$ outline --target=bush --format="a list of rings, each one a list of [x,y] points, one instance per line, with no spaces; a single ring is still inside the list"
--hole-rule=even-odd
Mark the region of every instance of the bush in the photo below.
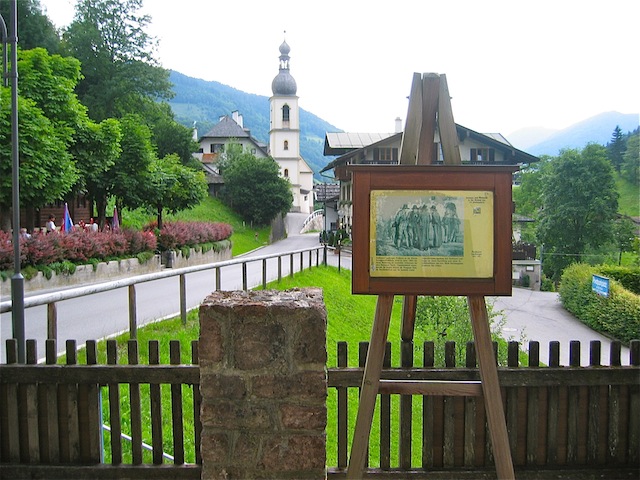
[[[219,250],[230,246],[231,226],[224,223],[190,222],[167,222],[160,232],[154,224],[149,225],[142,231],[123,229],[119,231],[106,231],[92,232],[79,229],[65,234],[35,234],[29,239],[20,239],[21,268],[32,267],[40,269],[48,279],[54,273],[73,273],[76,264],[92,264],[95,270],[99,261],[130,257],[148,260],[156,250],[182,250],[186,257],[190,254],[190,249],[203,244],[209,249]],[[0,271],[8,271],[13,269],[13,253],[12,234],[0,230]]]
[[[174,250],[178,250],[184,247],[192,248],[200,244],[217,242],[228,239],[232,235],[233,231],[230,225],[223,223],[191,222],[167,222],[157,234],[158,244],[159,251]],[[156,229],[155,224],[151,224],[145,227],[145,231],[151,231]]]
[[[601,275],[606,277],[615,279],[617,281],[625,288],[631,292],[640,295],[640,267],[635,267],[611,265],[599,265],[597,268]]]
[[[581,321],[595,330],[613,337],[623,342],[628,343],[632,340],[640,338],[640,296],[628,291],[618,282],[612,279],[610,282],[609,297],[604,297],[593,292],[591,287],[592,275],[601,273],[600,267],[595,267],[584,264],[574,264],[564,269],[559,290],[560,298],[564,307]]]

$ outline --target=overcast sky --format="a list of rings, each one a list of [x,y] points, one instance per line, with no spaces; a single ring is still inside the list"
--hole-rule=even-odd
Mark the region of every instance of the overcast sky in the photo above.
[[[393,132],[396,116],[405,121],[413,72],[445,73],[448,81],[455,121],[476,131],[508,134],[525,127],[539,126],[560,129],[603,112],[640,113],[640,63],[638,55],[640,0],[535,0],[437,0],[339,0],[308,1],[298,0],[246,0],[239,2],[204,0],[144,0],[144,11],[153,18],[147,31],[161,42],[156,57],[164,67],[197,78],[217,81],[249,93],[271,96],[271,83],[278,70],[279,47],[285,37],[291,49],[290,70],[298,85],[299,106],[347,132]],[[75,0],[40,0],[52,21],[60,28],[70,23],[73,17]]]

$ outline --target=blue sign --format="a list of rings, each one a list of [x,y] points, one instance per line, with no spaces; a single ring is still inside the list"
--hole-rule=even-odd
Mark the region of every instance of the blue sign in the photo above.
[[[609,295],[609,280],[608,278],[593,274],[592,279],[592,291],[601,296],[608,297]]]

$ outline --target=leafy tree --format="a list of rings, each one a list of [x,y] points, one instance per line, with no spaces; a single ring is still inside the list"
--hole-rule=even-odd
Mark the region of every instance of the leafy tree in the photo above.
[[[110,117],[119,118],[130,112],[138,112],[145,99],[170,99],[172,94],[168,71],[158,66],[153,56],[157,41],[144,31],[151,18],[146,15],[140,16],[137,12],[142,6],[142,0],[78,0],[74,20],[62,35],[68,52],[81,61],[84,78],[79,84],[77,90],[82,103],[88,107],[90,116],[97,121]]]
[[[630,252],[634,251],[636,237],[635,235],[636,227],[632,220],[627,217],[620,217],[615,220],[613,227],[613,231],[614,241],[619,253],[618,258],[618,264],[621,265],[622,256],[623,252]]]
[[[61,46],[60,37],[55,27],[48,17],[44,14],[39,0],[18,0],[17,8],[18,47],[24,50],[32,49],[38,47],[44,48],[51,53],[60,53]],[[10,1],[6,0],[0,0],[0,13],[5,21],[8,30],[10,30]]]
[[[121,213],[124,207],[135,209],[145,204],[144,197],[147,191],[146,186],[150,180],[149,169],[155,157],[151,140],[151,132],[138,115],[128,114],[120,120],[122,136],[121,143],[121,153],[108,173],[112,178],[111,194],[116,197],[116,205]]]
[[[81,77],[79,61],[75,58],[49,54],[44,48],[36,48],[31,50],[20,51],[18,57],[18,69],[20,77],[18,84],[20,95],[33,100],[43,113],[57,127],[59,135],[69,142],[78,125],[86,122],[88,118],[85,106],[81,104],[74,91]]]
[[[72,136],[78,125],[87,121],[86,110],[79,102],[74,92],[74,88],[79,78],[80,64],[75,58],[64,58],[59,55],[50,55],[43,47],[18,52],[18,70],[20,75],[19,90],[19,103],[26,117],[21,119],[22,113],[18,113],[20,148],[20,204],[28,212],[27,227],[34,227],[32,210],[61,198],[70,191],[77,178],[77,171],[68,150],[73,140]],[[7,148],[10,148],[10,120],[7,116],[7,122],[0,127],[3,137],[7,139]],[[7,150],[7,156],[2,159],[9,174],[5,177],[8,181],[11,177],[11,161],[10,150]],[[2,107],[6,109],[6,114],[10,115],[10,98],[8,92]],[[8,221],[4,221],[3,227],[8,229]],[[11,189],[10,185],[6,191],[9,196]],[[39,138],[40,134],[49,138]],[[3,200],[0,204],[6,205]]]
[[[621,173],[623,177],[635,185],[640,185],[640,129],[636,129],[636,131],[627,138],[626,149],[623,156],[623,163],[621,169]]]
[[[74,163],[68,151],[66,138],[60,135],[59,130],[30,99],[19,97],[18,102],[19,153],[20,165],[19,179],[20,185],[20,203],[23,207],[36,208],[61,198],[70,190],[77,180],[78,176]],[[2,229],[7,231],[11,227],[8,213],[12,203],[11,105],[10,89],[2,87],[0,91],[0,212]]]
[[[177,154],[171,154],[159,159],[155,158],[150,167],[150,182],[146,185],[147,191],[143,201],[145,206],[157,215],[157,225],[160,230],[163,225],[162,215],[164,210],[173,214],[179,211],[191,208],[200,203],[207,196],[207,185],[204,173],[185,166],[181,162]]]
[[[271,158],[257,158],[251,154],[243,151],[240,145],[227,144],[225,155],[221,163],[221,169],[225,184],[224,189],[224,197],[226,202],[247,221],[257,225],[265,225],[272,221],[279,213],[284,214],[290,210],[293,201],[289,181],[279,176],[279,165]]]
[[[613,132],[611,140],[607,146],[607,154],[611,163],[617,172],[621,172],[620,171],[623,161],[623,157],[625,149],[625,141],[624,136],[619,126],[616,126]]]
[[[513,198],[517,214],[527,217],[533,218],[537,220],[540,216],[543,202],[543,187],[545,180],[551,169],[551,163],[552,157],[546,156],[542,156],[540,161],[529,165],[520,171],[520,185],[513,188]],[[522,241],[535,242],[535,233],[533,224],[526,224],[521,227]]]
[[[581,151],[571,149],[562,151],[560,157],[553,161],[551,171],[543,188],[543,212],[537,231],[538,238],[544,245],[544,261],[543,266],[547,275],[557,281],[565,267],[577,261],[590,249],[596,249],[612,241],[612,229],[617,209],[617,197],[612,168],[606,157],[606,149],[600,145],[590,144]]]
[[[107,202],[112,190],[114,182],[112,169],[121,152],[120,142],[121,138],[120,122],[115,119],[107,119],[98,124],[89,120],[77,129],[74,135],[74,143],[71,152],[75,160],[80,176],[79,181],[75,188],[76,192],[85,191],[89,199],[92,212],[94,203],[97,209],[99,223],[104,224]]]
[[[156,147],[157,155],[161,158],[171,154],[177,154],[183,164],[197,170],[202,168],[200,162],[193,157],[193,153],[197,151],[199,145],[193,138],[193,130],[175,121],[174,115],[169,104],[165,102],[160,103],[154,102],[146,111],[144,115],[148,125],[152,131],[152,141]]]

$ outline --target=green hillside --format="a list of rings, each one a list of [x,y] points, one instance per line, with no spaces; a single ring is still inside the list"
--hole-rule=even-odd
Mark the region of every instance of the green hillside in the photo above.
[[[616,174],[616,187],[619,194],[618,205],[619,203],[618,209],[619,213],[632,217],[640,217],[640,187],[629,182]]]
[[[269,112],[269,97],[246,93],[218,82],[192,78],[171,70],[170,79],[174,86],[175,97],[169,102],[175,114],[177,121],[186,126],[192,127],[195,121],[199,136],[207,133],[219,120],[221,116],[228,115],[237,110],[244,117],[244,127],[249,129],[252,136],[261,142],[268,143],[270,123]],[[336,157],[324,157],[323,152],[325,133],[341,130],[307,111],[300,108],[300,153],[318,177],[318,172]]]

